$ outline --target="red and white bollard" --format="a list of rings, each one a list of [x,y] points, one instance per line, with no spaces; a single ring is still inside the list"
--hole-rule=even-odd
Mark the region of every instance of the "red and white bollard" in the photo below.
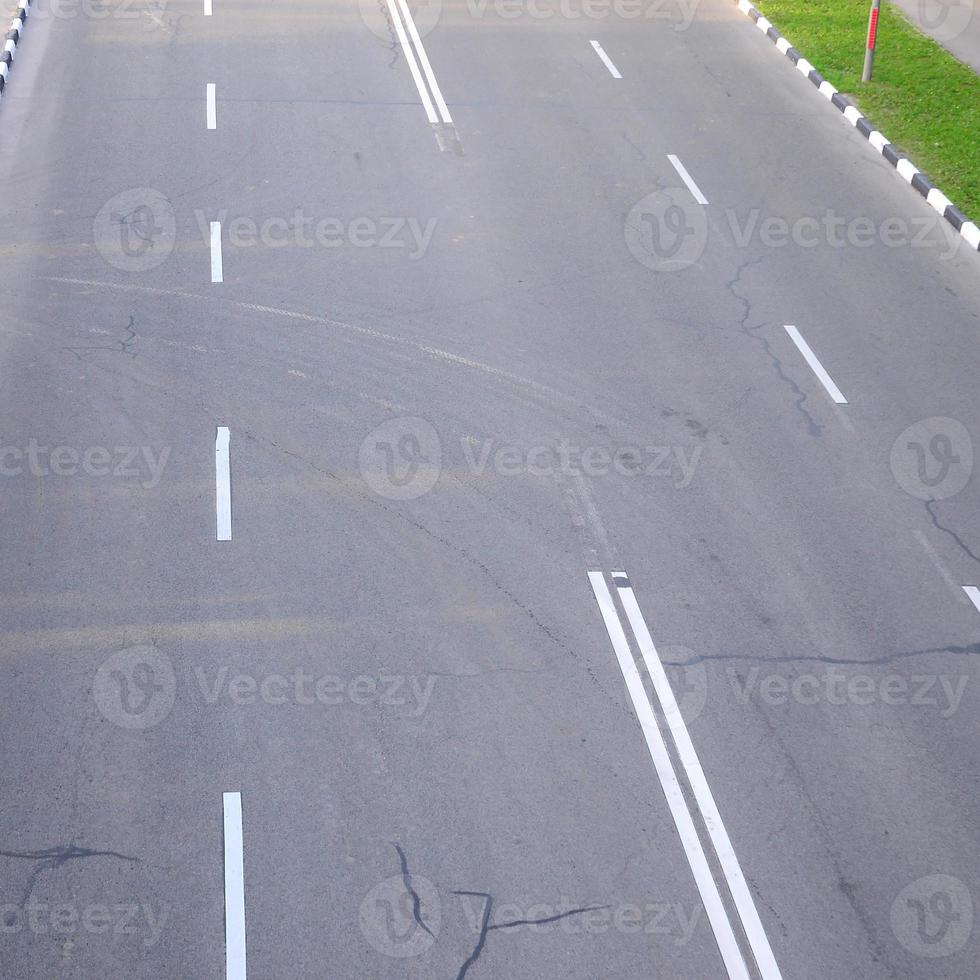
[[[872,0],[869,19],[865,57],[862,79],[863,83],[871,80],[877,34],[880,0]]]

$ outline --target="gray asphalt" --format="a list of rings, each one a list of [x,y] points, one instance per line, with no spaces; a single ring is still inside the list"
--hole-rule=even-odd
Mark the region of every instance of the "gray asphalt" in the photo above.
[[[980,13],[977,9],[976,0],[893,0],[916,27],[944,46],[961,61],[980,73]]]
[[[979,484],[972,474],[980,351],[980,261],[728,0],[644,8],[448,3],[414,11],[459,141],[442,152],[381,4],[273,2],[171,2],[40,10],[28,27],[0,107],[0,396],[4,545],[0,674],[0,975],[12,978],[224,978],[223,792],[242,793],[249,978],[692,978],[728,976],[586,574],[628,572],[784,978],[972,978],[979,958],[980,615],[961,586],[980,583]],[[230,429],[233,540],[215,541],[215,427]],[[752,976],[759,976],[687,782],[683,790]],[[798,328],[849,402],[835,406],[783,326]],[[224,282],[211,282],[208,222],[222,222]],[[710,203],[698,206],[667,157],[678,156]],[[205,84],[217,85],[217,130],[205,129]],[[623,77],[614,79],[589,42],[598,40]]]

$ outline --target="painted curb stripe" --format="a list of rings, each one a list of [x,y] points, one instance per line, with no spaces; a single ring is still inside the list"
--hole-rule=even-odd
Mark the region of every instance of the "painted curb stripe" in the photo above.
[[[6,36],[3,48],[3,54],[0,58],[0,96],[2,94],[7,82],[10,67],[14,59],[17,45],[20,41],[28,15],[30,7],[30,0],[20,0],[9,30]]]
[[[805,74],[814,85],[898,172],[937,212],[954,227],[973,249],[980,251],[980,230],[976,224],[968,220],[921,172],[910,160],[900,154],[860,111],[823,78],[813,67],[771,24],[748,0],[737,0],[738,9],[750,17],[759,29],[775,44],[776,48],[790,59],[801,73]]]
[[[31,6],[31,0],[20,0],[3,45],[3,55],[0,59],[0,95],[2,95],[7,82],[7,77],[10,73],[10,67],[13,63],[14,59],[21,36],[24,32],[24,24],[27,20],[27,14]]]

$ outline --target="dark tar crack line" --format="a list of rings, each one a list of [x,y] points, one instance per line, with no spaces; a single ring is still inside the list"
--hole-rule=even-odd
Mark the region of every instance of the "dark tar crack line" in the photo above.
[[[413,913],[415,920],[424,930],[427,933],[435,939],[434,935],[421,916],[421,899],[412,884],[411,874],[409,870],[406,856],[398,843],[395,843],[394,846],[398,854],[400,863],[402,878],[404,884],[407,891],[412,898],[413,904]]]

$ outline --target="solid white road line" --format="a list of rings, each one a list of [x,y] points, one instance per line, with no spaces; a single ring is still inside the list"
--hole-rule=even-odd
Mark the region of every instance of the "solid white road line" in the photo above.
[[[732,844],[717,807],[660,659],[639,607],[633,590],[625,573],[613,571],[612,576],[668,725],[679,758],[699,808],[750,946],[763,980],[781,980],[780,972]]]
[[[668,154],[668,158],[698,203],[704,205],[709,203],[700,190],[689,173],[676,155]]]
[[[221,245],[221,227],[220,222],[214,221],[210,223],[211,272],[211,281],[214,283],[223,283],[222,243]]]
[[[621,80],[622,76],[597,40],[591,40],[590,43],[613,77]]]
[[[611,595],[601,571],[590,571],[588,575],[601,615],[624,677],[633,706],[662,787],[680,839],[690,866],[730,980],[748,980],[749,974],[702,846],[655,716],[645,691]]]
[[[204,0],[204,16],[212,16],[212,0]]]
[[[785,325],[785,329],[798,348],[809,365],[823,385],[835,403],[843,405],[848,404],[847,400],[817,358],[796,327],[792,325]]]
[[[451,123],[452,120],[436,79],[413,18],[405,0],[398,0],[399,7],[403,15],[407,29],[417,51],[420,62],[441,117],[442,123]]]
[[[219,426],[216,433],[215,454],[216,478],[216,538],[220,541],[231,541],[232,525],[230,468],[230,433],[227,427]]]
[[[970,585],[966,586],[963,586],[963,590],[972,602],[979,612],[980,610],[980,588],[974,585]]]
[[[206,88],[206,110],[207,130],[216,130],[216,112],[215,93],[216,87],[215,83],[207,83]]]
[[[439,120],[428,91],[425,86],[414,52],[411,47],[396,5],[395,0],[386,0],[398,39],[401,45],[414,81],[421,97],[428,120],[431,124],[437,124]]]
[[[246,948],[243,837],[241,793],[237,792],[227,792],[223,794],[224,840],[225,939],[226,945],[226,980],[246,980]]]

